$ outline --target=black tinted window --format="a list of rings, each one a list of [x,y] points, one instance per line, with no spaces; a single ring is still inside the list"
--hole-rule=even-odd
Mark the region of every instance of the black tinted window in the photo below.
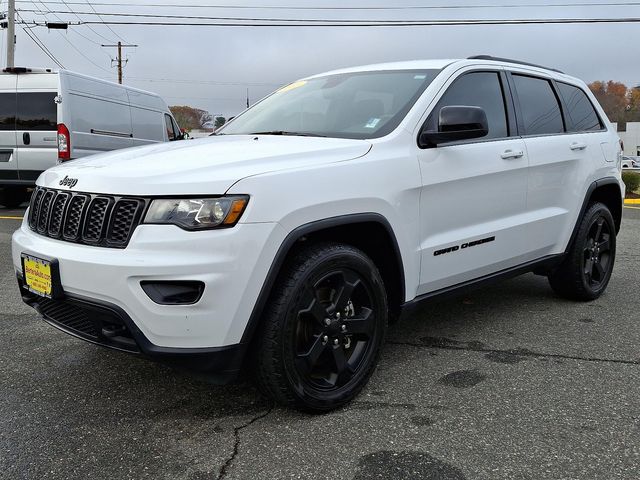
[[[564,132],[564,126],[560,107],[550,82],[548,80],[519,75],[513,75],[522,113],[524,129],[526,135],[538,135],[560,133]]]
[[[581,131],[598,130],[602,129],[602,125],[598,116],[591,102],[585,92],[580,88],[564,83],[557,83],[558,87],[566,106],[568,115],[572,121],[573,131]]]
[[[488,135],[481,138],[503,138],[508,136],[508,130],[503,93],[499,75],[494,72],[472,72],[464,75],[456,80],[442,97],[428,120],[430,130],[437,130],[440,109],[445,106],[475,106],[483,108],[487,116],[489,131]]]
[[[15,93],[0,93],[0,130],[15,130],[16,97]]]
[[[17,103],[18,117],[16,121],[16,130],[42,130],[53,131],[57,130],[57,105],[54,100],[56,96],[56,92],[39,92],[37,93],[18,93],[17,98]]]

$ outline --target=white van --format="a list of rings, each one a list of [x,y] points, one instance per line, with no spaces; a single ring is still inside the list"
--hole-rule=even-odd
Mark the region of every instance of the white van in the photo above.
[[[180,129],[163,99],[155,94],[65,70],[14,68],[0,72],[0,203],[8,207],[18,206],[27,198],[27,189],[33,185],[41,172],[57,163],[97,153],[135,146],[182,139]]]

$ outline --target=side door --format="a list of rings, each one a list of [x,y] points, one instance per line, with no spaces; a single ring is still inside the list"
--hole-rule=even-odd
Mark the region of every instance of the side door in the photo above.
[[[572,127],[574,122],[567,115],[563,108],[564,101],[557,84],[552,79],[514,71],[509,74],[518,111],[519,124],[529,157],[529,178],[527,190],[527,209],[531,218],[530,227],[530,237],[531,247],[540,257],[564,251],[583,200],[589,173],[593,171],[592,154],[597,153],[602,158],[600,144],[593,145],[589,134],[576,131]],[[575,93],[564,91],[568,102],[573,104],[576,100]],[[585,124],[594,119],[577,117],[577,123]],[[580,116],[585,114],[575,111],[575,115]],[[602,128],[598,118],[597,129]]]
[[[35,181],[42,171],[56,165],[57,159],[57,104],[55,100],[57,91],[20,91],[20,79],[18,81],[16,130],[17,150],[17,163],[20,179],[24,181]]]
[[[16,132],[15,128],[16,106],[16,81],[17,75],[10,77],[14,86],[0,91],[0,184],[7,182],[18,180],[17,165],[17,158],[15,154],[16,144]]]
[[[430,148],[417,149],[422,178],[420,206],[421,274],[418,295],[427,293],[475,279],[525,262],[531,259],[528,249],[528,219],[526,213],[526,197],[528,160],[523,140],[518,137],[513,105],[506,76],[502,71],[488,69],[480,71],[466,71],[447,83],[446,89],[429,114],[423,127],[437,130],[440,109],[445,106],[477,106],[483,108],[487,115],[489,130],[488,136],[468,141],[445,144]]]

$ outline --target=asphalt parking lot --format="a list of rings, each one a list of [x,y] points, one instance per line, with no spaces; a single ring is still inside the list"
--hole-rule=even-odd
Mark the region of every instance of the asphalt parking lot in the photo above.
[[[10,258],[10,234],[18,227],[21,211],[0,210],[0,442],[0,479],[286,479],[291,478],[346,479],[640,479],[640,208],[625,208],[614,274],[606,295],[592,303],[573,303],[555,298],[544,278],[528,275],[434,305],[424,314],[392,326],[380,366],[365,391],[348,407],[327,415],[311,416],[274,407],[246,383],[222,387],[208,385],[162,366],[75,340],[47,325],[20,302]]]

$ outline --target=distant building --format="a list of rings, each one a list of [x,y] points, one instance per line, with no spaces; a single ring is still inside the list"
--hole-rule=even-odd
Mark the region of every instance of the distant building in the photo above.
[[[626,122],[626,131],[619,131],[618,134],[624,145],[624,155],[631,156],[640,156],[640,122]],[[617,129],[617,124],[613,124]]]

